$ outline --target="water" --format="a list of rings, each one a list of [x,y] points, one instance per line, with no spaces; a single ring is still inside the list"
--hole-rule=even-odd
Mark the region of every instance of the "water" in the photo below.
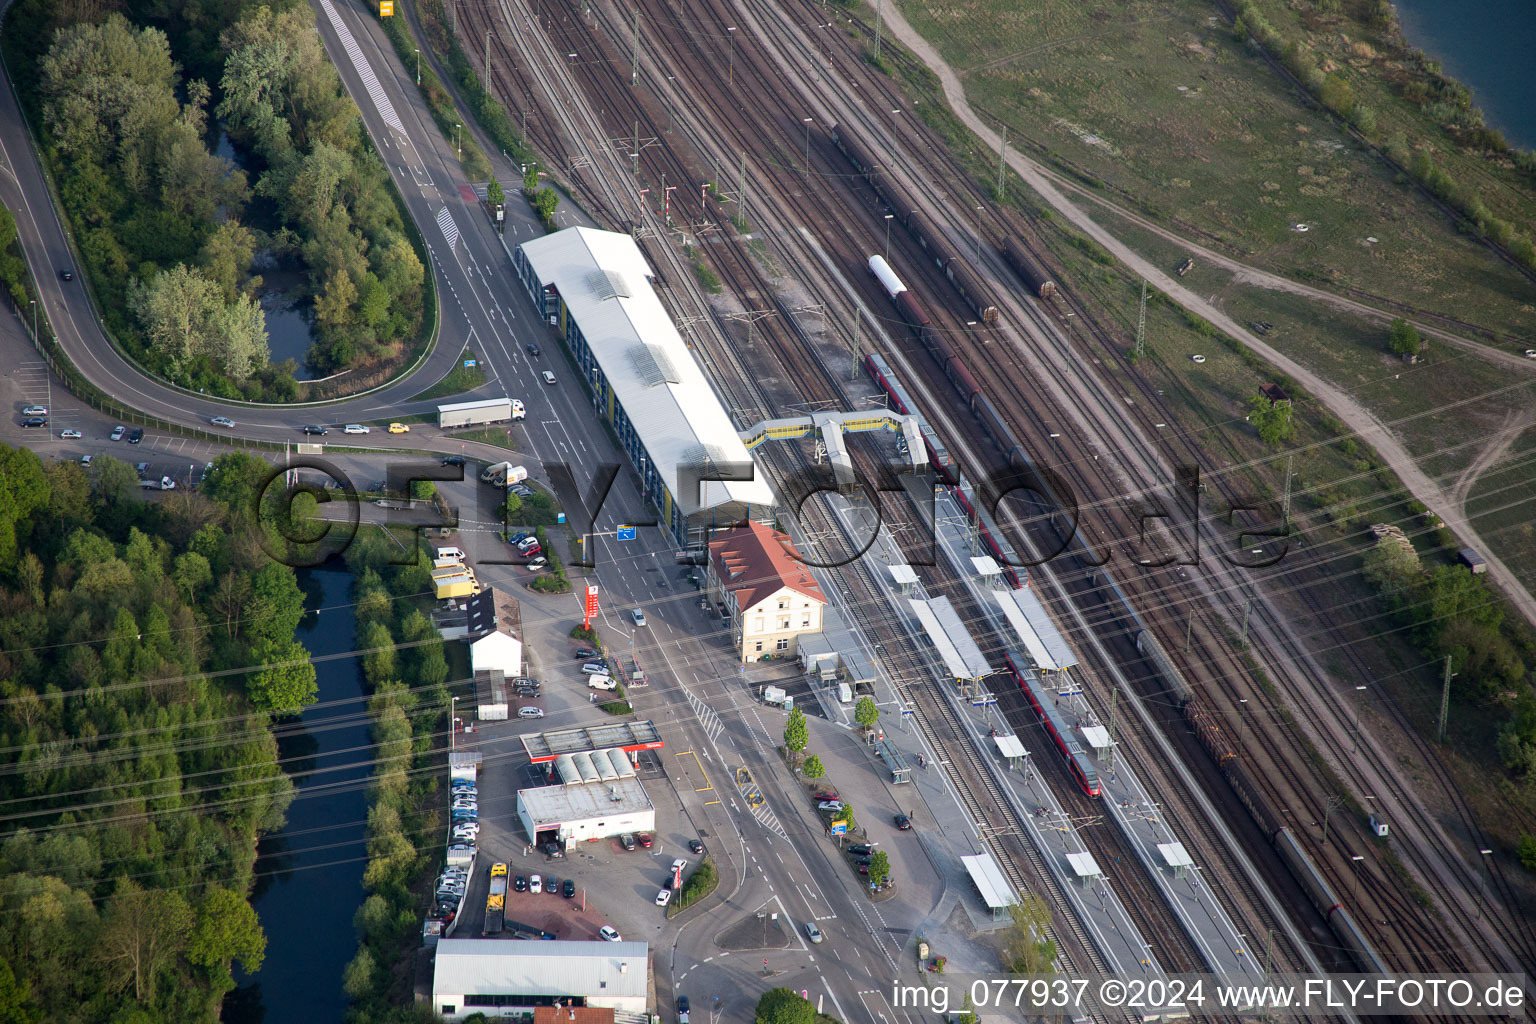
[[[312,380],[314,375],[305,362],[305,356],[314,340],[309,319],[305,312],[283,292],[269,292],[264,289],[260,299],[265,312],[265,320],[268,333],[269,361],[275,364],[291,358],[297,363],[294,375],[296,380]]]
[[[283,831],[263,838],[256,866],[257,882],[253,902],[268,940],[265,962],[257,975],[240,977],[241,986],[227,997],[223,1017],[226,1024],[341,1024],[348,1001],[341,988],[342,972],[358,948],[351,918],[365,896],[361,883],[365,862],[366,785],[356,785],[371,776],[371,764],[358,761],[370,741],[362,700],[366,693],[356,657],[316,663],[319,703],[302,716],[302,728],[287,728],[278,748],[297,790]],[[355,621],[350,604],[351,573],[314,569],[300,575],[307,608],[335,609],[307,617],[297,634],[314,657],[355,650]],[[325,727],[333,719],[346,724]]]
[[[1441,62],[1446,73],[1470,87],[1489,127],[1499,128],[1512,145],[1525,149],[1536,149],[1536,105],[1531,102],[1536,83],[1536,5],[1527,0],[1395,0],[1398,16],[1406,40]]]

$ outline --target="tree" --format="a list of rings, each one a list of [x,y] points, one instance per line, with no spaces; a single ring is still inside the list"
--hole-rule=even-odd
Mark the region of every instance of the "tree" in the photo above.
[[[0,567],[11,568],[18,557],[17,541],[31,529],[31,518],[37,510],[46,506],[49,497],[47,481],[40,460],[30,450],[0,445]]]
[[[198,258],[205,277],[217,284],[225,302],[232,303],[240,293],[245,282],[257,248],[256,240],[250,229],[234,220],[225,220],[217,226],[204,242]],[[260,278],[250,280],[252,286],[259,285]]]
[[[212,581],[213,575],[209,562],[203,555],[189,551],[176,557],[172,572],[172,580],[185,602],[189,604],[195,604],[199,594]]]
[[[251,578],[251,595],[245,610],[242,634],[252,639],[263,638],[279,643],[291,640],[304,614],[303,595],[297,584],[294,572],[289,567],[268,561]]]
[[[964,997],[961,1011],[952,1018],[952,1024],[979,1024],[979,1019],[974,1010],[974,1005],[968,991]]]
[[[8,962],[0,957],[0,1024],[33,1024],[37,1019],[37,1015],[31,1007],[29,986],[24,978],[16,978]]]
[[[787,988],[780,987],[771,989],[762,996],[757,1004],[755,1019],[757,1024],[815,1024],[816,1016],[814,1005],[808,1000]]]
[[[505,196],[503,188],[500,182],[493,175],[489,180],[487,187],[487,200],[492,209],[503,206],[505,202]]]
[[[1536,835],[1528,835],[1521,836],[1517,849],[1517,857],[1521,864],[1529,871],[1536,872]]]
[[[890,873],[889,855],[883,850],[877,850],[871,857],[868,876],[872,883],[879,884],[887,880]]]
[[[198,909],[197,919],[189,941],[186,956],[193,963],[209,968],[221,968],[233,960],[238,959],[244,972],[253,973],[259,970],[263,962],[267,941],[253,907],[242,896],[229,890],[214,887]]]
[[[811,754],[806,760],[801,769],[802,774],[807,778],[813,781],[824,777],[826,773],[824,766],[818,755]]]
[[[786,748],[792,755],[797,755],[805,749],[808,744],[808,728],[806,716],[800,708],[796,707],[791,710],[788,716],[783,736]]]
[[[132,986],[135,1000],[146,1003],[153,1000],[157,975],[186,947],[193,925],[193,915],[184,898],[174,890],[145,889],[128,879],[122,879],[106,907],[102,926],[96,937],[96,957],[107,972],[114,990]]]
[[[1272,447],[1279,446],[1292,437],[1295,428],[1291,413],[1291,404],[1287,402],[1272,402],[1262,394],[1250,398],[1250,410],[1248,418],[1256,427],[1261,441]]]
[[[1394,354],[1401,356],[1411,355],[1420,351],[1422,343],[1422,339],[1418,330],[1410,323],[1401,317],[1392,321],[1389,333],[1389,347]]]
[[[1038,974],[1049,972],[1055,959],[1055,942],[1048,937],[1050,918],[1049,906],[1037,894],[1025,893],[1021,901],[1008,907],[1013,923],[1004,936],[1002,958],[1005,968],[1013,973]]]
[[[355,1000],[361,1000],[376,990],[377,961],[367,946],[362,946],[344,970],[343,983],[344,991]]]
[[[856,723],[867,731],[873,729],[879,720],[880,712],[875,700],[868,696],[861,696],[855,705],[854,714]]]
[[[524,170],[523,183],[523,194],[531,200],[538,189],[538,184],[539,178],[536,165],[530,165]]]
[[[252,705],[259,709],[282,715],[294,715],[316,700],[317,694],[316,673],[307,650],[296,640],[276,641],[262,638],[252,647],[250,656],[255,669],[247,674],[247,692]]]
[[[559,194],[552,188],[547,186],[538,190],[533,197],[533,204],[534,208],[546,225],[552,226],[554,222],[554,215],[559,203]]]

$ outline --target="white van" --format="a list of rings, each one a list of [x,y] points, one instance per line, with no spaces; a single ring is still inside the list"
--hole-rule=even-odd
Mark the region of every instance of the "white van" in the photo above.
[[[371,428],[367,425],[357,424],[346,424],[343,429],[345,434],[366,434],[370,432]]]
[[[587,685],[593,689],[611,691],[617,689],[617,683],[608,675],[592,675],[587,677]]]
[[[466,557],[465,552],[461,549],[457,547],[440,547],[436,549],[435,556],[437,560],[450,559],[454,562],[462,562]]]
[[[845,704],[851,703],[853,699],[852,691],[850,685],[844,682],[838,684],[838,698],[840,703]]]

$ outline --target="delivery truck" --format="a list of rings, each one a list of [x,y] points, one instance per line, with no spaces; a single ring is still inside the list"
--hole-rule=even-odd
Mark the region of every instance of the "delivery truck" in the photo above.
[[[492,866],[483,935],[495,935],[500,933],[504,928],[508,865],[504,863],[497,863]]]
[[[501,462],[487,466],[482,472],[480,478],[484,482],[500,487],[504,487],[527,479],[526,467],[513,465],[509,462]]]
[[[436,599],[441,600],[455,598],[477,596],[481,591],[480,585],[472,573],[466,572],[462,574],[434,580]]]
[[[507,421],[513,418],[512,402],[509,398],[438,405],[439,429],[474,426]]]

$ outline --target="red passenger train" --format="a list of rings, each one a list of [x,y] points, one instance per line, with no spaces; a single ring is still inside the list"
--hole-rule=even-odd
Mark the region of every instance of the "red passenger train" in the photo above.
[[[1006,655],[1010,670],[1031,704],[1038,718],[1053,741],[1079,786],[1088,796],[1096,798],[1101,795],[1101,787],[1096,768],[1089,754],[1078,744],[1066,719],[1057,708],[1051,694],[1034,681],[1033,675],[1016,653],[1009,651]]]

